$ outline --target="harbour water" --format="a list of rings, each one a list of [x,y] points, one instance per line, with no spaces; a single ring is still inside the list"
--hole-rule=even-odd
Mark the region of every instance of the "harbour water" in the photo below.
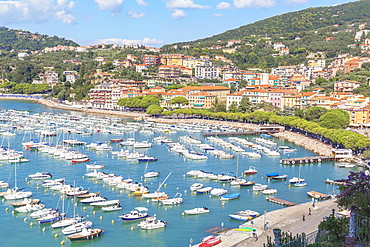
[[[247,180],[263,184],[268,184],[270,188],[275,188],[279,191],[274,196],[296,203],[308,202],[312,199],[307,196],[307,191],[316,191],[328,194],[337,194],[337,187],[324,182],[327,178],[334,179],[345,178],[350,170],[357,171],[361,168],[340,168],[333,161],[319,164],[283,165],[279,162],[280,158],[315,156],[312,152],[281,139],[271,138],[279,145],[288,145],[298,150],[291,153],[284,153],[279,157],[263,156],[258,159],[251,159],[229,150],[224,150],[239,157],[225,161],[208,154],[208,160],[204,161],[185,160],[184,157],[172,152],[163,144],[153,143],[152,148],[141,150],[150,156],[158,157],[158,161],[148,163],[148,168],[160,171],[160,177],[143,179],[146,163],[117,158],[108,151],[95,152],[83,146],[72,148],[88,155],[93,163],[105,165],[104,172],[123,176],[145,184],[153,193],[171,171],[171,174],[161,189],[171,197],[180,192],[185,200],[183,204],[172,206],[164,206],[138,196],[133,196],[124,190],[111,187],[100,181],[94,181],[86,177],[86,163],[75,164],[37,151],[22,149],[21,141],[30,141],[29,132],[24,132],[13,129],[17,136],[1,137],[2,146],[23,151],[29,162],[14,165],[5,161],[0,162],[0,180],[9,182],[12,187],[17,179],[17,186],[33,193],[33,198],[39,198],[46,207],[57,207],[62,211],[62,201],[59,193],[39,187],[40,181],[26,180],[28,175],[38,172],[49,172],[56,178],[65,178],[68,184],[89,188],[91,192],[99,192],[110,200],[120,199],[123,210],[112,212],[104,212],[100,209],[77,203],[77,213],[93,222],[93,227],[103,229],[104,233],[100,238],[72,244],[62,233],[60,229],[53,229],[48,225],[42,225],[28,217],[27,213],[12,213],[13,209],[9,201],[4,200],[0,203],[1,233],[1,246],[58,246],[65,240],[64,246],[186,246],[200,242],[201,238],[210,235],[205,230],[220,225],[229,228],[237,228],[242,222],[230,219],[228,215],[241,210],[251,209],[262,213],[281,208],[283,206],[266,201],[266,195],[253,192],[251,187],[234,187],[229,184],[185,176],[183,175],[190,170],[202,170],[220,174],[235,173],[238,165],[238,175],[251,166],[257,167],[258,174],[246,176]],[[206,143],[210,143],[219,149],[223,148],[206,140],[201,133],[189,133],[181,131],[175,134],[164,132],[157,132],[152,135],[138,133],[126,133],[122,136],[99,132],[86,136],[71,134],[66,139],[76,139],[89,143],[98,141],[109,143],[109,139],[120,138],[126,139],[134,137],[136,141],[153,141],[153,137],[166,136],[177,142],[179,136],[189,135]],[[154,230],[142,230],[136,225],[140,222],[123,222],[118,217],[124,213],[128,213],[136,206],[148,207],[150,215],[155,214],[158,219],[168,222],[165,228]],[[216,188],[225,188],[229,193],[241,193],[240,198],[222,203],[219,199],[208,194],[193,194],[189,188],[195,181]],[[32,114],[46,112],[57,114],[66,112],[25,101],[0,101],[0,109],[10,109],[28,111]],[[287,181],[271,181],[266,179],[266,173],[288,174],[288,179],[300,174],[309,184],[305,187],[291,187]],[[201,215],[181,215],[184,210],[204,206],[210,208],[210,213]],[[71,198],[66,198],[65,203],[65,211],[70,217],[73,213],[73,204]],[[51,144],[59,144],[63,137],[58,135],[47,140]],[[116,152],[122,148],[117,144],[112,144]],[[77,116],[84,113],[72,113]],[[186,145],[196,150],[195,146]],[[122,122],[131,120],[123,118]],[[17,166],[16,178],[14,171]]]

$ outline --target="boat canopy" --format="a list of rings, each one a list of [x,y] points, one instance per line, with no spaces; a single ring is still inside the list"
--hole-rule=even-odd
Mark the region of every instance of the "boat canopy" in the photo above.
[[[136,207],[134,208],[138,211],[148,211],[148,209],[144,207]]]

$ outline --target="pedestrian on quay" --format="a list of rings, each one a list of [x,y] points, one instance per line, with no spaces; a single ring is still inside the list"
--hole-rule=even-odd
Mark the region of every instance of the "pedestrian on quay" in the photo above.
[[[309,212],[308,215],[311,216],[311,208],[309,208]]]
[[[302,221],[305,221],[305,214],[303,213],[302,217]]]
[[[258,240],[258,236],[257,235],[256,230],[253,230],[252,236],[256,239],[254,240],[257,241]]]

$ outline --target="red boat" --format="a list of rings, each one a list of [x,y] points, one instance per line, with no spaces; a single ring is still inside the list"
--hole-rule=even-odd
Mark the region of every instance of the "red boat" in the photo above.
[[[123,141],[123,139],[121,138],[119,139],[110,139],[110,142],[114,143]]]
[[[199,247],[208,247],[216,245],[222,242],[221,237],[219,236],[215,236],[209,235],[211,236],[208,236],[204,238],[203,237],[202,243],[199,244]]]
[[[74,159],[72,159],[72,163],[80,163],[90,161],[90,160],[87,156],[86,158]]]

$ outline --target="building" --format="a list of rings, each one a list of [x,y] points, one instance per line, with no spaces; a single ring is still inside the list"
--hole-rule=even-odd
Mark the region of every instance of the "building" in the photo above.
[[[65,76],[66,81],[70,82],[72,85],[76,80],[77,79],[81,76],[76,72],[78,71],[64,71],[63,73]]]
[[[219,77],[220,73],[220,69],[219,66],[218,66],[207,64],[203,65],[197,65],[195,68],[195,77],[198,79],[220,79]]]
[[[184,55],[182,54],[161,54],[160,56],[160,60],[161,64],[166,65],[172,65],[183,66]]]
[[[182,66],[174,65],[160,65],[158,69],[158,75],[159,77],[168,78],[179,78],[181,74],[181,70]]]
[[[207,92],[197,92],[199,93],[195,93],[186,95],[187,100],[188,98],[189,103],[189,107],[194,108],[208,109],[213,107],[213,105],[216,99],[216,96],[211,94]]]
[[[143,64],[150,65],[159,65],[161,64],[161,60],[160,56],[154,55],[144,55],[143,58]]]
[[[347,80],[343,81],[338,81],[334,83],[334,91],[347,92],[345,93],[352,92],[353,92],[353,90],[360,87],[361,83],[357,81]]]
[[[141,73],[142,73],[143,70],[146,70],[150,67],[146,64],[137,64],[139,65],[135,65],[136,69],[136,72]]]
[[[41,74],[40,77],[43,82],[43,83],[47,83],[50,87],[54,87],[58,82],[59,77],[57,73],[51,69],[47,69],[42,76]]]

